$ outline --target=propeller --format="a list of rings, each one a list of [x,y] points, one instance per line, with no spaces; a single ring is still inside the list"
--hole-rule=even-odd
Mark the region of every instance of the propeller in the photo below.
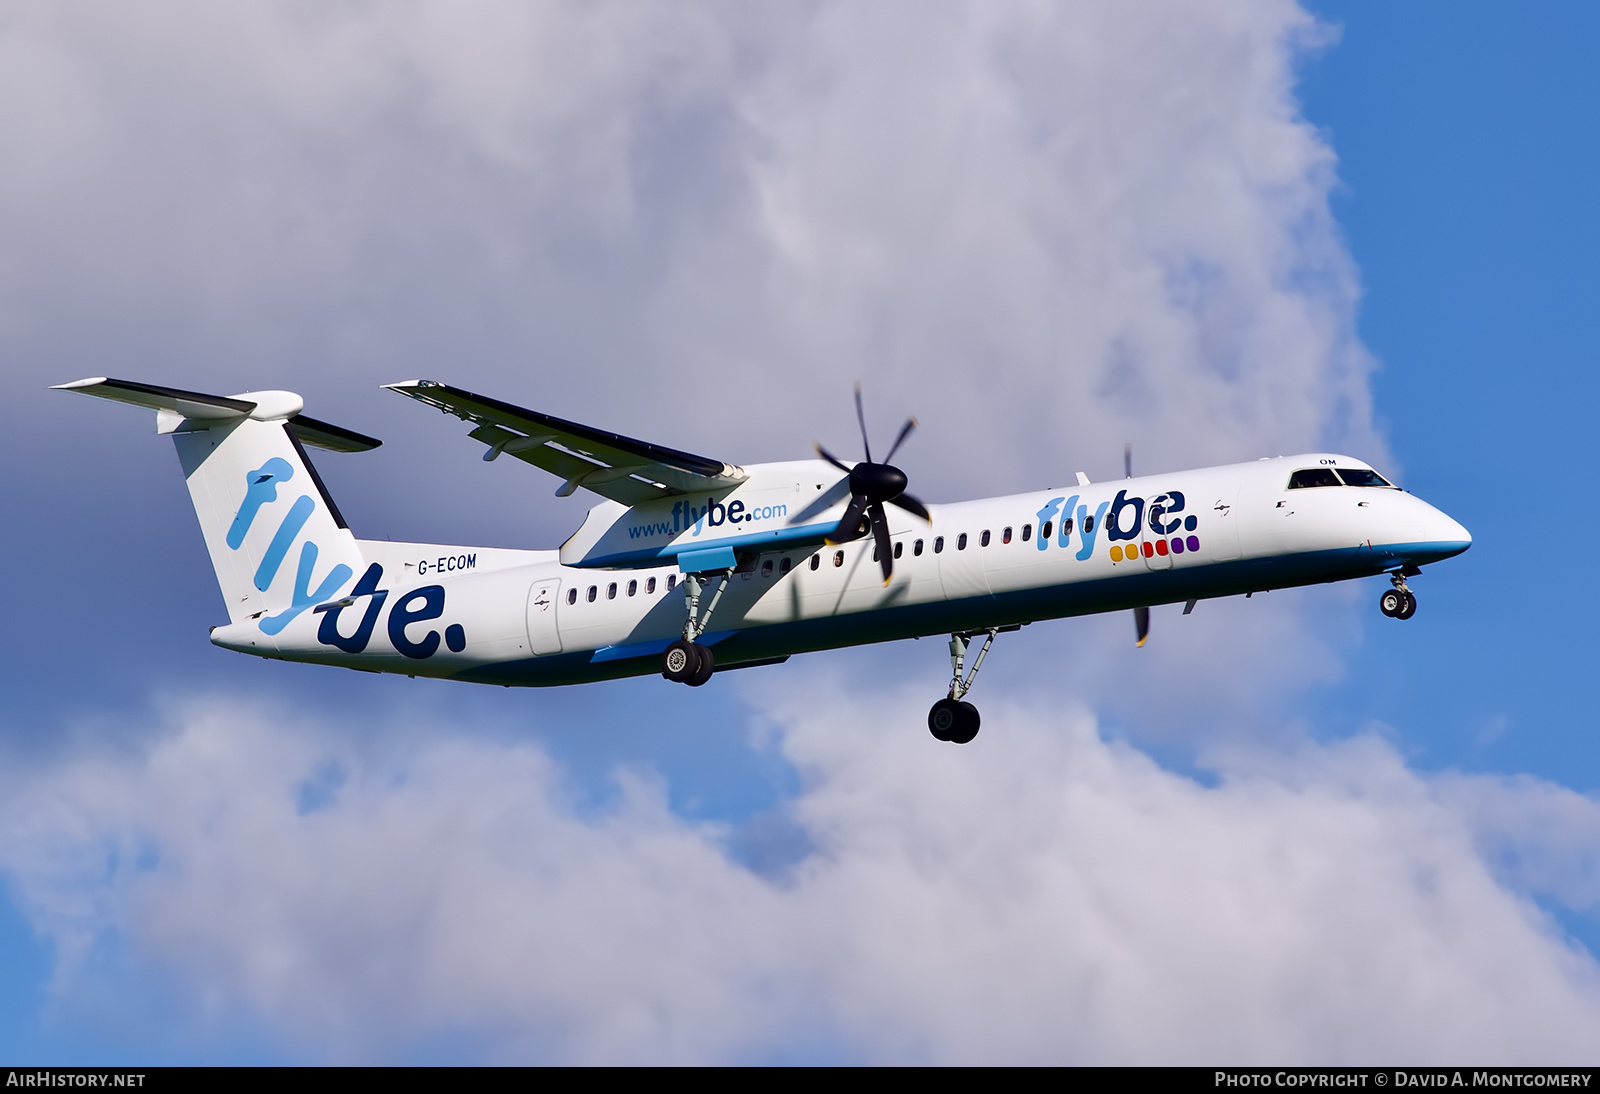
[[[873,462],[865,424],[860,383],[855,384],[855,403],[866,459],[852,467],[841,462],[818,443],[815,447],[819,455],[840,470],[847,473],[851,499],[842,519],[826,540],[829,545],[855,540],[870,532],[874,537],[885,586],[889,584],[893,570],[892,549],[883,504],[893,504],[931,523],[931,516],[923,504],[905,491],[908,481],[905,473],[888,462],[917,425],[915,418],[908,418],[882,463]]]

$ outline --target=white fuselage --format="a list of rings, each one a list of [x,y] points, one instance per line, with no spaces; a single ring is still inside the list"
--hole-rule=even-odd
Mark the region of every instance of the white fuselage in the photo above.
[[[753,468],[749,485],[715,497],[715,506],[769,514],[741,530],[737,573],[708,581],[705,597],[727,582],[703,642],[715,651],[718,667],[765,662],[806,651],[933,634],[982,631],[1040,620],[1366,576],[1437,561],[1467,550],[1471,537],[1459,523],[1405,491],[1384,487],[1287,488],[1292,471],[1323,466],[1364,469],[1364,463],[1334,454],[1313,454],[931,506],[932,525],[891,506],[888,511],[895,553],[893,578],[885,587],[870,537],[835,546],[784,541],[784,528],[837,523],[844,500],[825,497],[839,472],[813,461]],[[214,643],[269,657],[506,685],[548,685],[658,672],[660,651],[683,631],[687,611],[678,564],[617,552],[650,541],[639,512],[606,502],[562,551],[529,551],[358,541],[368,573],[343,599],[305,611],[274,636],[247,620],[213,630]],[[714,545],[735,531],[662,508],[659,540]]]

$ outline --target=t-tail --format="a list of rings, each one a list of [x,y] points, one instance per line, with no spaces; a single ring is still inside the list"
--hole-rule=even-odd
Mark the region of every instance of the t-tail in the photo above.
[[[286,391],[262,391],[223,397],[101,377],[80,380],[57,388],[145,407],[157,411],[157,432],[172,436],[232,624],[253,623],[266,635],[275,636],[299,614],[333,598],[352,585],[365,568],[359,546],[306,455],[304,445],[346,452],[371,450],[381,441],[303,416],[301,396]]]

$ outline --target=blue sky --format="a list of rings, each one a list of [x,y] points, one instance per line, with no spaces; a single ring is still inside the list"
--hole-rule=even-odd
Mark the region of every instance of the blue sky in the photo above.
[[[1595,323],[1594,13],[1576,4],[1477,20],[1446,7],[1239,2],[1201,10],[1091,6],[1047,16],[1010,6],[660,10],[491,7],[473,24],[444,7],[306,19],[271,5],[138,16],[20,5],[1,36],[0,359],[7,362],[5,563],[13,578],[0,727],[0,1044],[15,1061],[1156,1061],[1587,1060],[1600,1001],[1600,757],[1586,700],[1593,519],[1584,489]],[[918,414],[903,462],[918,494],[936,502],[1118,473],[1125,439],[1147,471],[1325,446],[1366,457],[1474,532],[1474,549],[1414,581],[1421,610],[1405,625],[1378,616],[1378,581],[1156,611],[1152,645],[1136,652],[1126,618],[1041,623],[999,645],[976,692],[985,732],[968,750],[940,749],[920,724],[948,669],[938,640],[802,657],[688,693],[653,678],[540,692],[480,689],[241,659],[204,641],[223,612],[170,450],[140,413],[42,390],[98,373],[217,391],[287,386],[318,416],[385,438],[377,453],[318,462],[357,535],[471,544],[554,545],[582,516],[531,468],[483,463],[458,430],[376,385],[426,375],[741,464],[850,445],[850,381],[863,379],[875,436]]]

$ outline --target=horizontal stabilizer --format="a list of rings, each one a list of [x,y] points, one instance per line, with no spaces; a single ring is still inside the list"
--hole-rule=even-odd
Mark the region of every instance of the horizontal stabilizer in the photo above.
[[[549,471],[564,479],[557,496],[566,496],[581,486],[609,499],[629,506],[690,492],[725,490],[745,481],[748,476],[740,467],[575,423],[428,380],[414,380],[383,386],[477,425],[469,435],[489,446],[484,458],[489,461],[504,453]]]
[[[343,452],[355,452],[368,451],[380,446],[382,442],[375,438],[300,414],[288,418],[286,424],[303,444],[327,450]]]
[[[167,433],[204,428],[248,417],[263,421],[284,421],[302,443],[324,449],[346,452],[368,451],[381,445],[380,440],[300,414],[303,401],[294,393],[282,391],[250,392],[232,396],[221,396],[104,377],[95,377],[55,386],[53,390],[65,390],[157,410],[159,432]]]
[[[82,379],[68,384],[56,385],[52,390],[67,390],[157,410],[166,410],[198,421],[234,419],[248,415],[258,407],[255,402],[103,377]]]

